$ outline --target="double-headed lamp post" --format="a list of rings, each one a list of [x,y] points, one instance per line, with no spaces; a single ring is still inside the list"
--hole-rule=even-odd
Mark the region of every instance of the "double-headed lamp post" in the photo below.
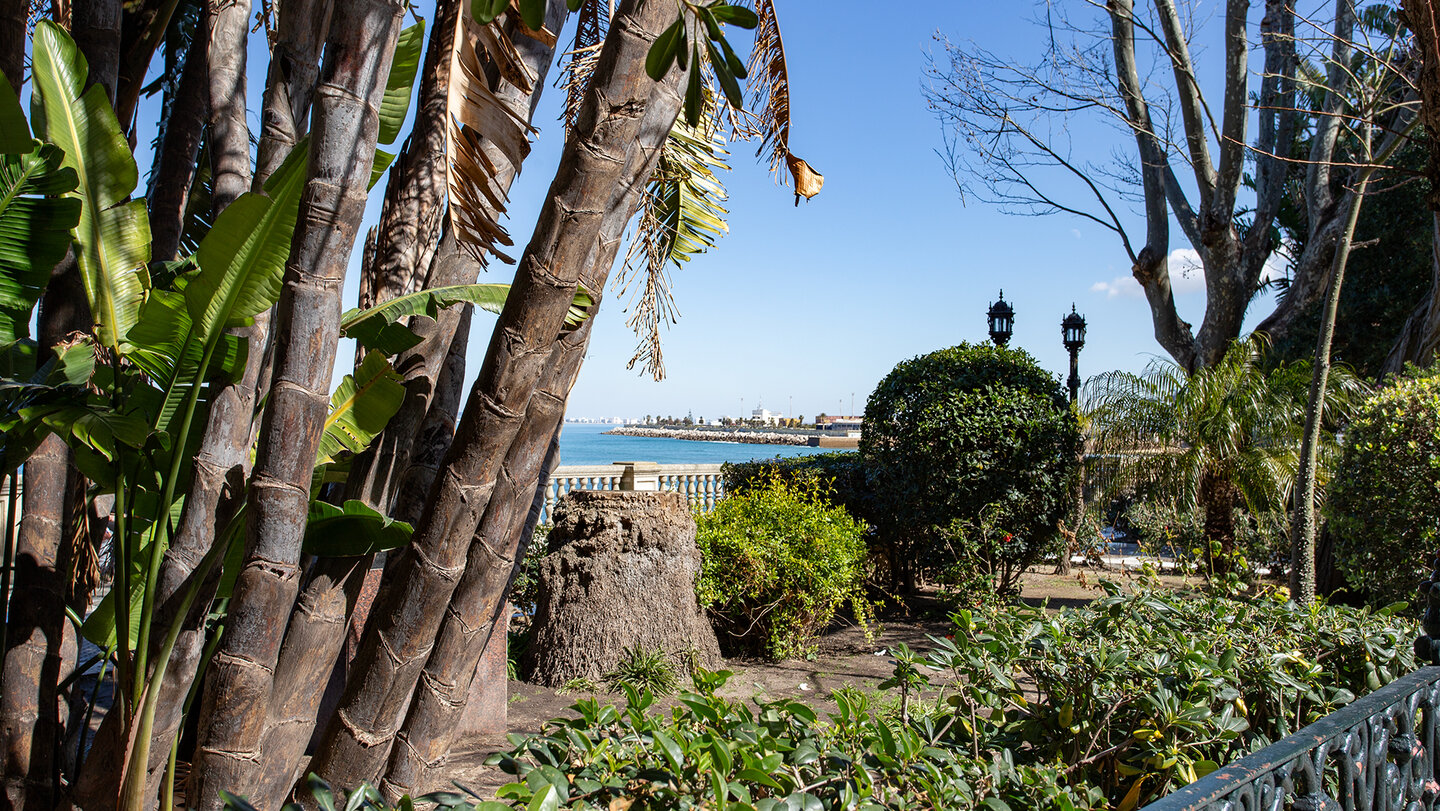
[[[1072,303],[1072,312],[1064,317],[1061,324],[1064,347],[1069,351],[1070,363],[1070,371],[1068,382],[1071,403],[1075,403],[1078,399],[1080,380],[1078,372],[1078,354],[1085,344],[1086,324],[1084,317],[1077,313]]]
[[[1001,289],[999,299],[991,304],[987,314],[990,338],[997,347],[1005,347],[1013,334],[1014,310],[1003,298],[1003,291]]]

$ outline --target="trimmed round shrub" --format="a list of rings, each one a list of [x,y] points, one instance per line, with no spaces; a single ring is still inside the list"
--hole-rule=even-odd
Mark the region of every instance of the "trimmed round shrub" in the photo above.
[[[1342,458],[1332,482],[1327,505],[1338,568],[1361,597],[1373,604],[1416,600],[1415,590],[1440,545],[1440,374],[1403,379],[1369,397],[1345,431]]]
[[[896,585],[912,591],[918,575],[942,578],[964,592],[1007,596],[1016,593],[1020,574],[1057,538],[1057,524],[1070,507],[1072,477],[1078,474],[1081,439],[1078,422],[1058,381],[1025,351],[963,343],[900,363],[884,378],[868,400],[860,451],[875,500],[873,513]]]
[[[819,485],[829,504],[845,508],[855,519],[866,520],[870,510],[872,500],[860,455],[855,451],[835,451],[741,462],[728,462],[723,464],[724,492],[737,495],[754,487],[762,487],[776,477],[792,483]]]
[[[700,604],[710,612],[722,649],[729,655],[757,655],[778,659],[803,655],[812,651],[814,638],[828,624],[841,604],[849,600],[863,625],[871,613],[862,591],[867,550],[863,537],[864,526],[842,508],[830,505],[820,485],[771,480],[720,500],[711,512],[697,516],[697,544],[702,554],[702,570],[696,586]]]

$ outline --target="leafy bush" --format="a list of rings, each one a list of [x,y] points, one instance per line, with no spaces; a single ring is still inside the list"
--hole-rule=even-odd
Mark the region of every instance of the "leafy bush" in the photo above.
[[[864,811],[911,807],[957,809],[981,807],[1071,811],[1105,807],[1097,791],[1067,786],[1064,770],[1053,766],[1019,766],[1003,758],[983,762],[955,743],[943,718],[926,716],[909,723],[874,708],[865,697],[849,692],[834,693],[840,711],[821,724],[814,711],[797,701],[756,702],[755,708],[715,695],[731,674],[723,670],[717,674],[696,673],[696,691],[682,693],[669,718],[646,712],[653,697],[630,689],[623,709],[587,698],[572,706],[579,717],[550,720],[541,736],[525,739],[511,736],[517,747],[488,761],[520,779],[501,788],[497,795],[515,808],[629,809],[693,809],[723,807],[740,811],[796,809],[852,808]]]
[[[731,494],[741,494],[755,487],[761,487],[774,478],[793,483],[820,486],[830,504],[845,508],[854,518],[867,521],[872,508],[873,497],[866,479],[863,462],[857,451],[837,451],[734,463],[725,463],[722,467],[725,492]]]
[[[1077,421],[1058,382],[1024,351],[963,344],[900,363],[883,379],[867,403],[860,450],[875,497],[874,515],[898,585],[913,588],[917,574],[938,574],[959,564],[961,581],[978,570],[998,593],[1013,593],[1019,576],[1057,536],[1057,523],[1069,508],[1070,484],[1077,471],[1081,440]]]
[[[1042,609],[1022,607],[956,614],[954,640],[941,640],[929,660],[952,678],[964,736],[970,737],[977,752],[1009,752],[1019,763],[1069,763],[1076,778],[1100,789],[1112,802],[1131,809],[1284,736],[1414,668],[1414,625],[1394,618],[1392,609],[1375,612],[1322,605],[1302,608],[1273,596],[1247,602],[1211,597],[1182,597],[1160,591],[1123,595],[1112,585],[1107,596],[1088,607],[1050,615]]]
[[[1204,533],[1204,514],[1197,510],[1184,510],[1157,500],[1146,500],[1130,504],[1125,511],[1125,518],[1143,552],[1148,555],[1172,557],[1178,567],[1210,576],[1217,582],[1216,573],[1204,570],[1222,552],[1212,549],[1210,555],[1205,554],[1207,543]],[[1269,569],[1272,578],[1280,575],[1289,564],[1288,516],[1283,512],[1266,511],[1254,514],[1242,509],[1234,509],[1235,541],[1233,554],[1241,565],[1232,568],[1237,579],[1254,578],[1252,562]]]
[[[1341,461],[1332,484],[1327,509],[1330,518],[1338,567],[1361,596],[1375,604],[1412,599],[1416,587],[1440,543],[1440,367],[1426,377],[1405,378],[1371,396],[1361,407],[1346,431]]]
[[[490,760],[519,779],[497,793],[515,808],[566,807],[578,809],[735,807],[740,809],[823,808],[1067,809],[1134,808],[1314,720],[1414,666],[1409,641],[1416,629],[1384,612],[1296,605],[1266,599],[1248,603],[1146,592],[1127,596],[1113,591],[1090,608],[1052,614],[1033,608],[958,613],[953,641],[936,639],[925,670],[911,652],[901,649],[890,684],[910,700],[898,711],[853,689],[832,692],[838,711],[822,721],[812,709],[794,700],[739,702],[715,695],[731,673],[695,671],[695,685],[667,715],[647,714],[653,697],[629,687],[624,709],[585,699],[573,706],[578,717],[552,720],[537,738],[511,737],[515,748]]]
[[[829,505],[822,486],[773,480],[721,500],[711,512],[697,517],[697,542],[704,563],[696,586],[700,604],[708,609],[716,625],[720,642],[730,655],[739,652],[782,658],[807,653],[816,634],[828,624],[838,607],[848,599],[862,624],[871,612],[862,592],[866,554],[862,525],[841,508]]]

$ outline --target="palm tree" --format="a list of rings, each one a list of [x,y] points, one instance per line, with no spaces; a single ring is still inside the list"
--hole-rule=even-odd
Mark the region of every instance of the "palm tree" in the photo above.
[[[1309,363],[1298,363],[1268,368],[1263,364],[1265,343],[1260,337],[1235,342],[1218,363],[1191,373],[1170,360],[1156,359],[1140,374],[1117,371],[1100,375],[1088,382],[1085,401],[1094,453],[1119,460],[1109,483],[1112,490],[1126,489],[1169,502],[1180,510],[1203,510],[1207,558],[1214,571],[1225,571],[1235,550],[1235,507],[1241,506],[1253,513],[1284,510],[1294,484],[1304,423]],[[1342,371],[1327,398],[1326,410],[1332,424],[1346,413],[1346,405],[1358,385],[1352,376]],[[1328,473],[1334,449],[1333,430],[1322,432],[1319,470]]]

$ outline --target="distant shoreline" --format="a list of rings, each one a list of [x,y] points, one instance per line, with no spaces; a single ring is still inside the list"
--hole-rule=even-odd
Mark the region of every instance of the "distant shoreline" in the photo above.
[[[810,429],[765,430],[750,428],[729,428],[717,426],[694,427],[690,428],[679,427],[618,426],[600,433],[606,435],[674,439],[697,441],[812,447],[840,450],[853,450],[859,447],[859,437],[838,436],[826,431]]]
[[[618,426],[601,434],[641,437],[678,439],[696,441],[749,443],[753,444],[811,446],[810,438],[807,434],[773,432],[750,429],[737,429],[719,428],[711,429],[662,427]]]

